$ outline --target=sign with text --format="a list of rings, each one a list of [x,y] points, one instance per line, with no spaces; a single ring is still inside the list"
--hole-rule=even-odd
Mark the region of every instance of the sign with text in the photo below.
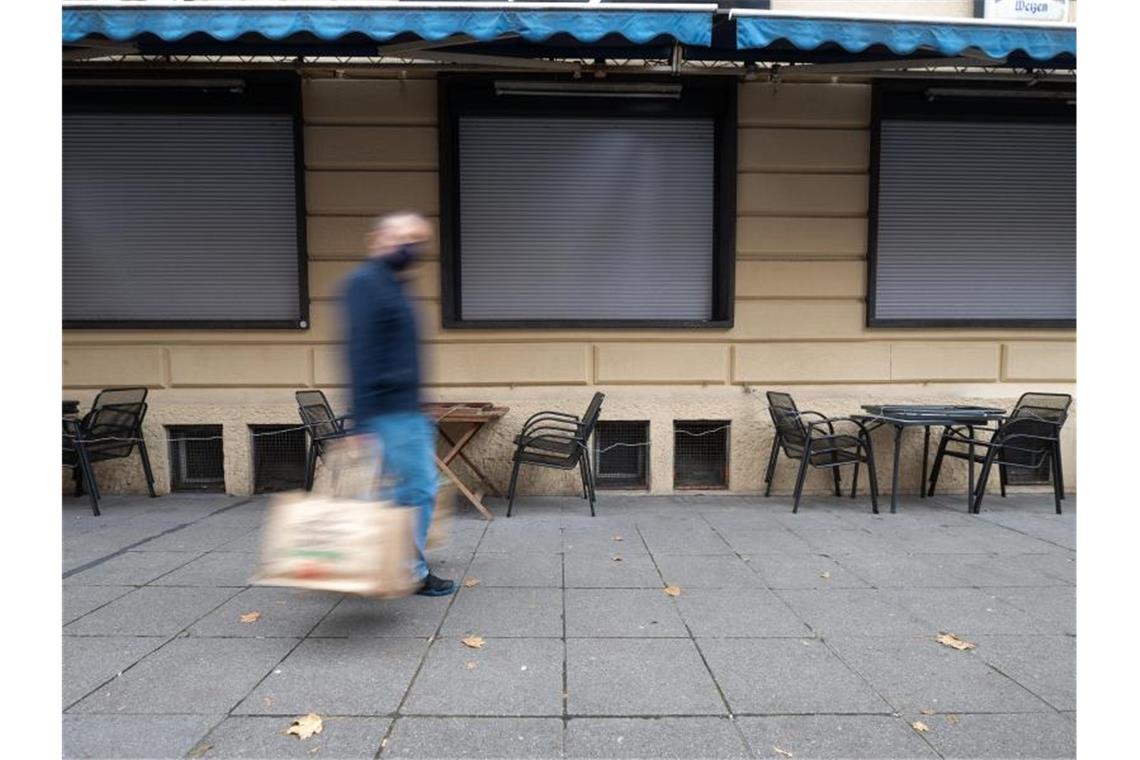
[[[1001,20],[1062,22],[1067,21],[1069,16],[1068,12],[1069,0],[985,0],[984,15],[986,19]]]

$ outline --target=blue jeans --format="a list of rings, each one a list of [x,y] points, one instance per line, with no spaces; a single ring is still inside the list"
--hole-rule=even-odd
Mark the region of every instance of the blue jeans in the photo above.
[[[425,549],[438,487],[437,467],[434,460],[435,446],[435,427],[423,414],[418,412],[398,412],[366,419],[361,424],[365,431],[379,439],[382,452],[382,466],[381,477],[388,482],[380,497],[401,506],[416,509],[415,539],[418,553],[412,576],[417,580],[423,580],[428,574]]]

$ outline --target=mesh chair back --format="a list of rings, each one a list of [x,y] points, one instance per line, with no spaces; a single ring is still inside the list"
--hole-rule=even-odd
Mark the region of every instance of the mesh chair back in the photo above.
[[[146,400],[147,388],[120,388],[103,390],[97,396],[90,411],[82,421],[82,432],[90,458],[94,461],[130,456],[136,443],[134,439],[140,435],[147,408]]]
[[[790,457],[798,457],[804,448],[807,436],[806,430],[794,401],[789,394],[769,391],[767,395],[769,410],[773,423],[779,436],[786,455]]]
[[[586,411],[581,419],[581,423],[583,427],[583,439],[588,438],[600,415],[600,412],[605,396],[602,392],[596,392],[593,397]]]
[[[298,403],[300,416],[303,423],[307,426],[313,440],[318,441],[339,436],[342,431],[330,404],[322,391],[318,390],[296,391],[295,397]]]
[[[1000,459],[1013,466],[1007,470],[1007,482],[1014,485],[1038,485],[1050,482],[1051,472],[1049,455],[1067,418],[1067,413],[1072,401],[1072,395],[1030,392],[1021,396],[1003,427],[999,440],[1005,443]]]

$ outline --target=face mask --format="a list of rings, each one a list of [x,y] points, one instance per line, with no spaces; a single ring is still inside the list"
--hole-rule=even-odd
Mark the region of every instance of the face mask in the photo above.
[[[385,258],[386,262],[391,269],[396,272],[400,272],[408,268],[419,256],[419,250],[420,246],[416,244],[405,244],[396,249],[394,252]]]

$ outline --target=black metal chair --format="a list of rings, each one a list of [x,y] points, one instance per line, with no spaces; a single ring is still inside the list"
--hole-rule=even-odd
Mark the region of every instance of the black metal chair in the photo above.
[[[65,416],[63,420],[63,465],[72,468],[75,485],[75,496],[81,496],[86,482],[93,512],[97,517],[100,513],[99,502],[101,496],[92,465],[97,462],[128,457],[138,448],[150,497],[155,497],[154,478],[142,430],[143,423],[147,409],[147,388],[114,388],[101,391],[96,398],[90,411],[81,419]]]
[[[856,496],[860,464],[867,464],[873,513],[877,513],[878,486],[869,431],[861,421],[848,417],[828,417],[818,412],[799,410],[789,394],[770,391],[766,393],[769,404],[768,408],[775,428],[775,432],[765,477],[765,497],[769,497],[778,454],[782,451],[789,458],[800,462],[794,491],[793,513],[797,512],[808,467],[832,470],[836,497],[841,495],[840,467],[854,465],[851,498]],[[858,430],[852,433],[836,433],[835,426],[836,422],[853,424]]]
[[[300,416],[309,439],[304,480],[305,491],[311,491],[314,484],[317,459],[325,459],[325,444],[329,441],[347,437],[354,432],[345,424],[350,420],[349,416],[336,416],[322,390],[298,390],[295,394]]]
[[[514,440],[516,447],[512,460],[513,466],[508,493],[507,518],[512,514],[519,470],[523,464],[563,470],[579,469],[582,481],[583,497],[589,500],[591,517],[595,515],[595,490],[594,475],[589,461],[588,440],[598,419],[605,396],[598,391],[593,397],[585,413],[580,418],[571,414],[554,411],[542,411],[531,416],[524,424],[521,432]]]
[[[1060,436],[1072,399],[1071,395],[1029,392],[1022,395],[1009,415],[994,430],[975,429],[973,439],[958,426],[943,430],[930,476],[928,495],[934,495],[944,458],[948,457],[971,461],[971,444],[976,448],[970,466],[976,463],[983,465],[972,500],[972,511],[978,514],[992,465],[998,464],[1001,496],[1006,497],[1007,485],[1053,484],[1056,514],[1062,514],[1061,502],[1064,497]],[[989,432],[989,439],[977,436]]]

